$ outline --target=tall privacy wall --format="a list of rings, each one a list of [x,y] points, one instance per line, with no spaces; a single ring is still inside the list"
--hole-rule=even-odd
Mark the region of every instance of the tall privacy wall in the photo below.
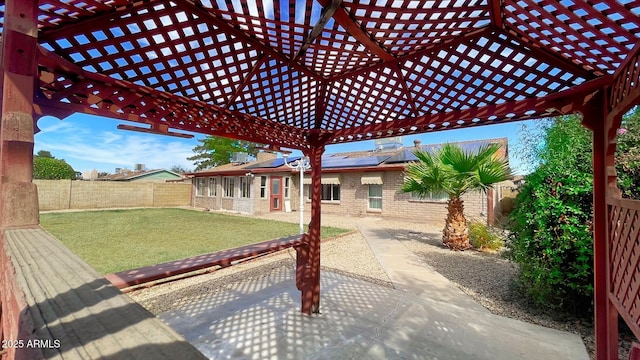
[[[179,206],[190,206],[191,184],[179,183],[124,182],[104,181],[41,180],[34,180],[38,190],[39,211],[71,209],[86,209],[132,207],[156,207]]]

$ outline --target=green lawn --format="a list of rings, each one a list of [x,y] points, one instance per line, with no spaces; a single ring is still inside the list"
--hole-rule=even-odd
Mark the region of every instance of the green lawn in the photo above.
[[[41,226],[52,234],[99,272],[105,274],[146,266],[236,247],[263,241],[298,234],[300,225],[295,224],[181,209],[137,209],[40,214]],[[349,231],[345,229],[322,227],[323,238],[334,236]]]

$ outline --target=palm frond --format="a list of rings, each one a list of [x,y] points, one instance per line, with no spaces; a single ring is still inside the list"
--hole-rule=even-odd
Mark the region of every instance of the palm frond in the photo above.
[[[420,196],[425,196],[432,192],[447,191],[444,186],[448,183],[448,174],[447,170],[439,160],[437,154],[433,154],[426,151],[416,151],[415,154],[419,161],[408,164],[405,174],[405,181],[401,191],[414,193]]]
[[[466,151],[458,145],[452,144],[446,144],[434,152],[422,151],[414,152],[418,161],[407,165],[406,178],[402,190],[406,192],[412,192],[420,196],[426,196],[434,192],[446,193],[450,196],[460,197],[466,192],[474,190],[486,191],[495,183],[508,179],[510,175],[507,159],[497,159],[496,154],[500,147],[500,144],[487,144],[482,146],[476,151]]]

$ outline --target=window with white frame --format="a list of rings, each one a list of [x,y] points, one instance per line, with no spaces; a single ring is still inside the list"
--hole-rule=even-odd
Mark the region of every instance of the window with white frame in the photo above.
[[[285,177],[284,180],[284,197],[285,199],[289,199],[290,198],[290,194],[291,178],[289,177]]]
[[[234,197],[235,178],[233,177],[223,177],[222,182],[223,191],[224,197]]]
[[[196,191],[196,196],[205,196],[206,184],[206,178],[202,177],[197,177],[196,179],[195,177]]]
[[[339,201],[340,199],[340,185],[338,184],[322,184],[322,195],[321,200],[328,201]]]
[[[412,193],[411,194],[411,200],[413,201],[436,202],[446,202],[450,199],[449,198],[448,194],[444,192],[430,192],[426,195],[425,196],[421,196],[414,192]]]
[[[260,198],[266,198],[267,196],[267,176],[261,176],[260,179]]]
[[[209,177],[208,180],[208,196],[213,197],[217,196],[217,178],[215,177]]]
[[[251,187],[252,177],[240,177],[240,197],[243,198],[250,198],[251,196]]]
[[[340,184],[322,184],[322,191],[321,200],[326,201],[340,201]],[[304,188],[304,196],[307,200],[311,200],[311,184],[305,184],[303,190]]]
[[[382,185],[374,184],[370,184],[368,187],[368,208],[374,210],[382,210]]]

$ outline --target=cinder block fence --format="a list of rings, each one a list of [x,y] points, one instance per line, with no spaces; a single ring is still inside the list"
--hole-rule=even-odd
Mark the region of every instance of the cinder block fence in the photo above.
[[[191,206],[191,184],[179,183],[124,182],[104,181],[41,180],[33,180],[38,189],[39,211],[77,209],[117,208],[124,207],[154,207]]]

